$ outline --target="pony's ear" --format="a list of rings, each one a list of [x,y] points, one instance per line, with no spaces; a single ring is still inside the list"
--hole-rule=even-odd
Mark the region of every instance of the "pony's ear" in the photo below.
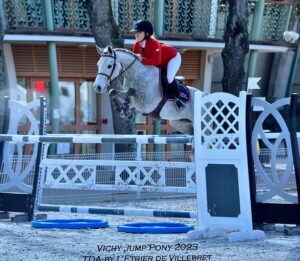
[[[112,46],[108,46],[103,50],[104,54],[112,55],[113,54],[113,50]]]
[[[112,46],[107,46],[107,49],[110,54],[114,53],[113,52],[113,50]]]
[[[102,55],[104,53],[104,49],[99,47],[99,46],[96,45],[96,49],[99,54]]]

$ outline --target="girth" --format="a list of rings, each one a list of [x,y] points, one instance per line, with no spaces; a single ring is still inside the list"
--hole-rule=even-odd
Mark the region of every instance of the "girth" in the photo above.
[[[141,115],[145,116],[149,116],[155,119],[158,119],[159,121],[160,117],[159,115],[162,109],[166,103],[167,101],[167,99],[161,99],[161,100],[157,106],[152,112],[148,113],[144,113]]]

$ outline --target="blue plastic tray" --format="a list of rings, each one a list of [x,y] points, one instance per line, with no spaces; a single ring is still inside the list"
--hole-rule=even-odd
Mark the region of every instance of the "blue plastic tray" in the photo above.
[[[47,220],[41,220],[33,221],[32,223],[32,227],[35,228],[49,228],[70,229],[85,229],[90,228],[95,229],[100,228],[104,228],[108,227],[108,223],[107,221],[92,219],[49,219]]]
[[[167,223],[131,223],[120,225],[116,228],[118,232],[133,233],[142,233],[159,234],[180,233],[185,233],[189,231],[194,229],[194,226],[180,223],[169,223],[165,222]]]

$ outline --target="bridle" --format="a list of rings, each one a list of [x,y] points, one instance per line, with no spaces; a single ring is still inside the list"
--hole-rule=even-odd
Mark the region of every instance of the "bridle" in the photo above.
[[[113,59],[114,60],[112,69],[110,75],[106,74],[107,73],[98,72],[97,75],[101,75],[106,76],[110,86],[111,82],[119,77],[125,72],[134,64],[136,60],[140,60],[136,57],[134,57],[135,59],[130,63],[128,67],[124,70],[122,64],[119,62],[121,66],[122,69],[120,74],[116,76],[116,77],[112,79],[112,76],[114,72],[116,65],[117,60],[115,51],[113,49],[112,51],[112,55],[106,54],[102,54],[101,57],[108,57]]]

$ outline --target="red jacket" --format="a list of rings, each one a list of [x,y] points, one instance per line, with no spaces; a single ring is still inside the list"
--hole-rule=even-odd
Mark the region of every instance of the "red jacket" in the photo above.
[[[143,51],[140,42],[136,42],[133,47],[133,51],[138,54],[141,54],[142,58],[142,62],[144,65],[148,65],[159,66],[165,68],[166,68],[169,61],[177,55],[177,50],[173,47],[163,43],[161,43],[157,40],[156,39],[151,37],[152,38],[147,39],[146,41],[144,50]]]

